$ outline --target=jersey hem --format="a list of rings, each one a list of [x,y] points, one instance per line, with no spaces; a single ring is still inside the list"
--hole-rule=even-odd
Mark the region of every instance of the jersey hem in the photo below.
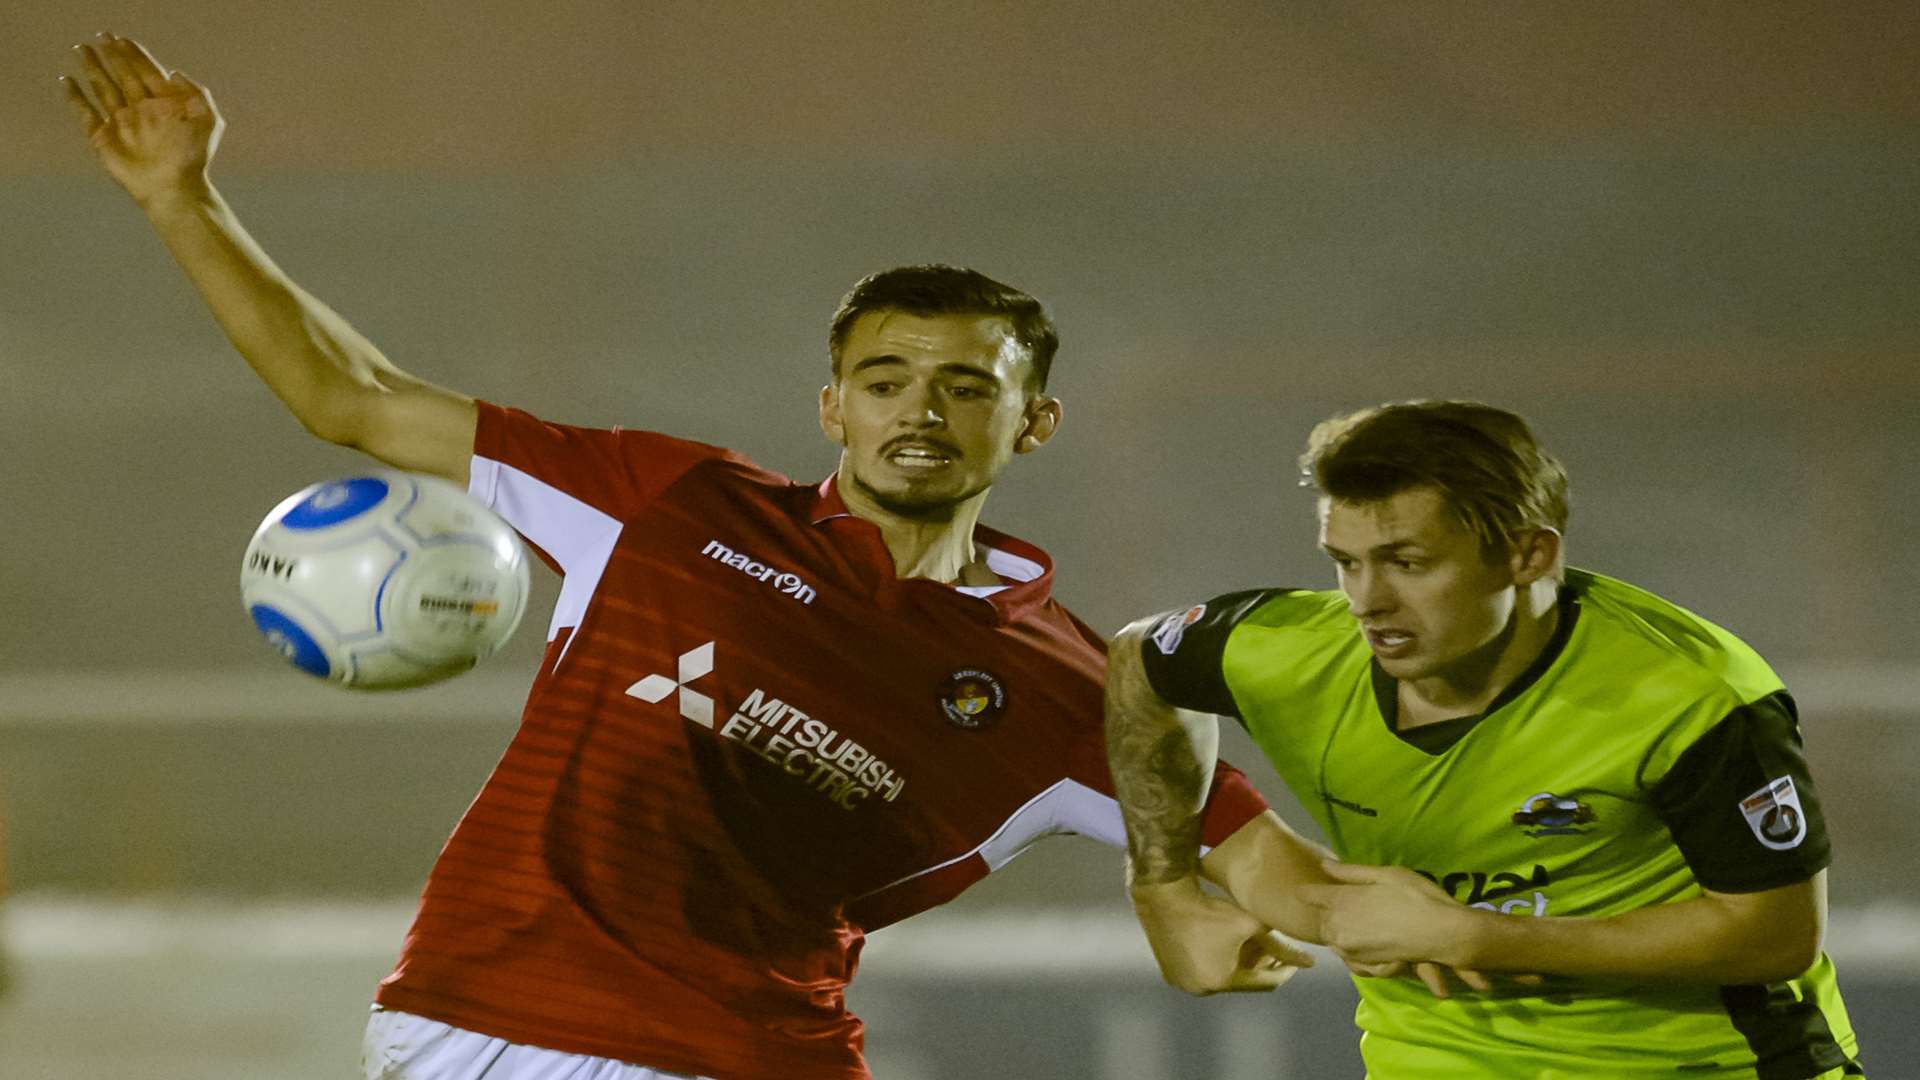
[[[682,1048],[664,1047],[660,1044],[606,1040],[517,1024],[490,1013],[451,1009],[435,1004],[436,995],[421,994],[398,986],[385,986],[375,995],[374,1004],[379,1008],[399,1011],[513,1043],[559,1052],[603,1058],[643,1068],[730,1080],[874,1080],[862,1060],[855,1063],[829,1062],[808,1065],[795,1060],[809,1056],[791,1044],[777,1046],[761,1044],[756,1054],[719,1057],[691,1056]],[[737,1016],[726,1017],[733,1024],[742,1023]]]

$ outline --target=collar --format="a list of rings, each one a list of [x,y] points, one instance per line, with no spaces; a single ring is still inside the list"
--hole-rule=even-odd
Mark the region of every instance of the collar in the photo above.
[[[865,542],[841,546],[845,555],[872,568],[885,596],[899,593],[945,598],[962,596],[990,607],[1001,624],[1020,620],[1050,602],[1053,567],[1051,556],[1036,546],[983,525],[975,525],[974,542],[985,549],[987,567],[1009,584],[997,587],[963,587],[919,578],[901,579],[894,577],[892,557],[880,538],[879,527],[852,514],[838,490],[837,471],[816,485],[807,515],[816,528],[834,522],[834,532],[842,529],[864,536]]]
[[[1476,714],[1448,719],[1404,731],[1398,729],[1398,683],[1384,671],[1377,659],[1369,658],[1372,687],[1378,708],[1389,733],[1431,756],[1442,753],[1465,737],[1475,726],[1526,691],[1548,671],[1564,652],[1582,608],[1576,591],[1563,583],[1557,598],[1560,619],[1541,654],[1511,683],[1499,692],[1484,710]]]

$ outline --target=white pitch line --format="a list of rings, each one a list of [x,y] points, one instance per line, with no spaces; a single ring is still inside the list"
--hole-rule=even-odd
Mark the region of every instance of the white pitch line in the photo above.
[[[257,668],[195,672],[138,670],[115,672],[0,672],[0,726],[100,723],[171,725],[243,721],[269,723],[286,721],[379,723],[512,721],[517,717],[535,672],[526,665],[487,667],[423,689],[384,692],[350,691],[264,660]],[[1824,713],[1914,713],[1920,704],[1920,664],[1784,664],[1780,670],[1807,718],[1817,718]]]
[[[389,959],[396,955],[415,908],[414,901],[280,901],[255,903],[205,899],[123,901],[29,893],[0,906],[0,927],[9,951],[29,958],[148,958],[162,956],[251,959]],[[890,977],[1012,978],[1157,977],[1152,958],[1134,921],[1123,915],[1014,909],[1003,914],[932,915],[875,933],[862,955],[862,970]],[[1827,950],[1841,971],[1920,977],[1920,906],[1880,903],[1835,911],[1830,918]],[[1340,964],[1323,950],[1315,950],[1322,962],[1302,975],[1316,979],[1340,973]]]

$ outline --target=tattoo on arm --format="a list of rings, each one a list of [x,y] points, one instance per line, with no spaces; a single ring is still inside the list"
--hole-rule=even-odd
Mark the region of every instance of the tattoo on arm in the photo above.
[[[1176,710],[1159,697],[1148,680],[1139,657],[1140,633],[1131,627],[1117,638],[1110,653],[1105,708],[1105,734],[1109,765],[1126,826],[1131,877],[1135,884],[1157,884],[1199,874],[1202,812],[1212,771],[1211,751],[1203,755]]]

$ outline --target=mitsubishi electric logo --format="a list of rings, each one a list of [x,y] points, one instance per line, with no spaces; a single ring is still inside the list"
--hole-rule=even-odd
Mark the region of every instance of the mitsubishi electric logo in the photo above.
[[[707,675],[713,670],[714,642],[710,641],[678,657],[677,680],[660,674],[652,674],[630,686],[625,693],[651,704],[660,702],[677,689],[679,696],[678,705],[682,716],[710,729],[714,727],[714,703],[712,698],[689,688],[687,684]]]
[[[733,741],[844,809],[852,811],[876,795],[884,802],[893,802],[904,789],[906,780],[879,755],[826,720],[813,716],[756,686],[717,729],[718,736]],[[713,672],[715,643],[710,641],[677,657],[677,679],[654,673],[631,685],[624,693],[650,704],[658,704],[677,692],[680,715],[709,729],[715,729],[715,699],[688,686]]]

